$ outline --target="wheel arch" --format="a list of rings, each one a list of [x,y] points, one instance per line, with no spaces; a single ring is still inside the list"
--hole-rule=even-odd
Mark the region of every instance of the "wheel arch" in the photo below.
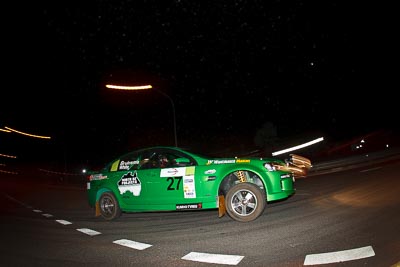
[[[241,169],[234,170],[229,173],[222,179],[218,189],[218,195],[223,195],[225,196],[231,187],[232,187],[238,183],[243,182],[248,182],[257,185],[265,195],[267,195],[267,191],[268,185],[267,181],[265,181],[259,173],[254,170],[250,169],[245,169],[241,168]],[[246,181],[241,181],[237,174],[239,172],[244,172],[246,177]]]
[[[112,190],[108,188],[101,188],[97,191],[96,196],[96,203],[98,202],[101,196],[104,192],[109,192],[113,193],[118,201],[119,201],[118,195],[117,197]]]

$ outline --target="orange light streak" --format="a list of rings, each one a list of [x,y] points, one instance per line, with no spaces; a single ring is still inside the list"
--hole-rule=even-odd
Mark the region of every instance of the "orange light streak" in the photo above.
[[[52,138],[48,136],[43,136],[35,135],[27,133],[13,129],[9,127],[5,127],[6,129],[11,131],[14,132],[24,135],[37,138],[50,139]]]
[[[8,132],[8,133],[12,131],[0,128],[0,131],[7,132]]]
[[[4,154],[0,154],[0,157],[15,158],[18,158],[16,156],[8,155]]]

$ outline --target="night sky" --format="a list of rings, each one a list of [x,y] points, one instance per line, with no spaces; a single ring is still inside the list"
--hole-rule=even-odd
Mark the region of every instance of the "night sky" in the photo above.
[[[131,149],[152,145],[174,145],[172,105],[168,98],[155,91],[127,92],[113,91],[104,87],[106,83],[131,84],[139,83],[152,84],[156,89],[165,93],[172,98],[176,113],[177,138],[179,146],[211,151],[222,147],[253,146],[256,133],[267,121],[276,126],[278,137],[283,138],[321,134],[339,139],[349,138],[383,128],[398,128],[397,101],[393,94],[398,87],[394,72],[397,67],[394,23],[393,8],[379,3],[358,5],[343,1],[194,1],[84,1],[78,5],[61,1],[46,3],[13,4],[3,11],[8,14],[2,19],[3,82],[0,101],[0,127],[6,126],[34,134],[52,136],[49,146],[55,147],[55,156],[61,151],[78,160],[112,158]],[[36,142],[11,139],[0,132],[4,141],[0,148],[9,153]]]

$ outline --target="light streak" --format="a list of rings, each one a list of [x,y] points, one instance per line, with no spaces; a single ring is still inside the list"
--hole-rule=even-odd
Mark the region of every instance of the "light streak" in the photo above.
[[[151,85],[135,86],[126,86],[112,85],[108,85],[110,84],[106,85],[106,87],[111,89],[128,90],[140,90],[151,89],[152,87]]]
[[[0,154],[1,157],[16,158],[18,157],[10,155],[4,154]]]
[[[10,133],[8,132],[12,132],[9,130],[0,128],[0,131],[6,132]]]
[[[48,136],[43,136],[35,135],[27,133],[13,129],[9,127],[5,127],[6,129],[11,131],[14,132],[24,135],[37,138],[50,139],[52,138]]]
[[[280,155],[281,154],[296,150],[312,145],[319,142],[323,141],[324,139],[325,138],[321,137],[314,140],[307,142],[303,144],[299,145],[289,148],[278,151],[272,153],[272,156]]]

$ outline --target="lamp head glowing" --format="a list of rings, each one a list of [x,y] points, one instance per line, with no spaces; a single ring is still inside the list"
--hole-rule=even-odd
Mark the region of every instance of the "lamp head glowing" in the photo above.
[[[106,87],[111,89],[126,90],[142,90],[151,89],[152,87],[152,85],[133,86],[127,86],[113,85],[107,84]]]

